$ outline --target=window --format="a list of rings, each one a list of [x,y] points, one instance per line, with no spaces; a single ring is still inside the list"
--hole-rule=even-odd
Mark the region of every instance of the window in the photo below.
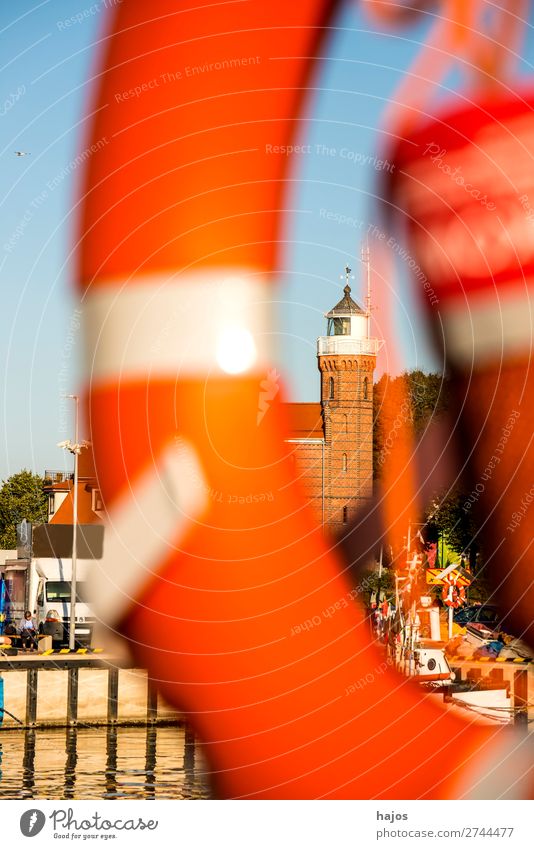
[[[345,413],[344,418],[344,428],[346,435],[349,431],[348,430],[348,417]]]
[[[70,602],[71,596],[71,585],[70,581],[48,581],[46,585],[46,597],[47,601],[51,601]],[[84,601],[87,597],[86,584],[82,581],[76,581],[76,593],[78,601]]]
[[[339,318],[334,320],[334,335],[350,335],[350,318]]]
[[[101,494],[99,489],[93,489],[91,493],[92,502],[91,507],[94,512],[98,511],[102,511],[104,508],[102,499]]]
[[[363,381],[363,398],[364,400],[368,400],[368,379],[366,376]]]
[[[349,507],[345,506],[343,508],[343,524],[347,524],[348,522],[348,508]]]
[[[49,514],[50,516],[54,514],[55,510],[55,496],[53,493],[49,495]]]
[[[345,317],[343,318],[329,318],[328,324],[327,335],[329,336],[350,335],[351,329],[351,321],[349,317]]]
[[[328,393],[329,400],[333,400],[334,398],[334,378],[330,376],[329,381],[329,395]]]
[[[347,471],[347,454],[345,453],[343,453],[342,458],[342,471],[345,472]]]

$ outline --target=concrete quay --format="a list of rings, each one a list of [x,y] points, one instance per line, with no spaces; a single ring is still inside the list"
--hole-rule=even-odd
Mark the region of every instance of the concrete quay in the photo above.
[[[28,654],[15,657],[0,656],[0,674],[4,681],[4,709],[18,718],[19,723],[5,712],[2,729],[22,728],[85,726],[181,722],[182,715],[165,703],[148,677],[146,670],[130,667],[123,658],[104,653],[88,654],[57,654],[48,656]]]

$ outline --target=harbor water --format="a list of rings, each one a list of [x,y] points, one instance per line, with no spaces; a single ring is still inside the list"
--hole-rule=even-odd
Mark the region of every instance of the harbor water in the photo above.
[[[209,790],[204,772],[204,765],[192,733],[182,726],[158,727],[151,725],[140,727],[115,727],[21,730],[5,730],[0,733],[0,799],[209,799]]]

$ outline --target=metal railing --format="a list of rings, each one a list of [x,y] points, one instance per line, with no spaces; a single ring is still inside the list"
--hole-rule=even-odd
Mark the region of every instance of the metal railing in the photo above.
[[[61,483],[73,480],[73,472],[66,472],[58,470],[45,470],[44,477],[45,483],[49,484],[50,483],[54,484]]]
[[[317,341],[317,349],[318,355],[334,355],[338,354],[353,355],[367,354],[368,355],[376,355],[384,343],[382,340],[374,339],[359,339],[345,336],[333,336],[329,337],[319,337]]]

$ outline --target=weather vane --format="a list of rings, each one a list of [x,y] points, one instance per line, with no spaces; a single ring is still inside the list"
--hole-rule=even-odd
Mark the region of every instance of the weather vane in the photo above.
[[[341,280],[345,279],[347,287],[349,284],[349,280],[355,280],[354,275],[351,274],[352,270],[349,266],[348,264],[347,264],[344,269],[344,275],[340,275]]]

